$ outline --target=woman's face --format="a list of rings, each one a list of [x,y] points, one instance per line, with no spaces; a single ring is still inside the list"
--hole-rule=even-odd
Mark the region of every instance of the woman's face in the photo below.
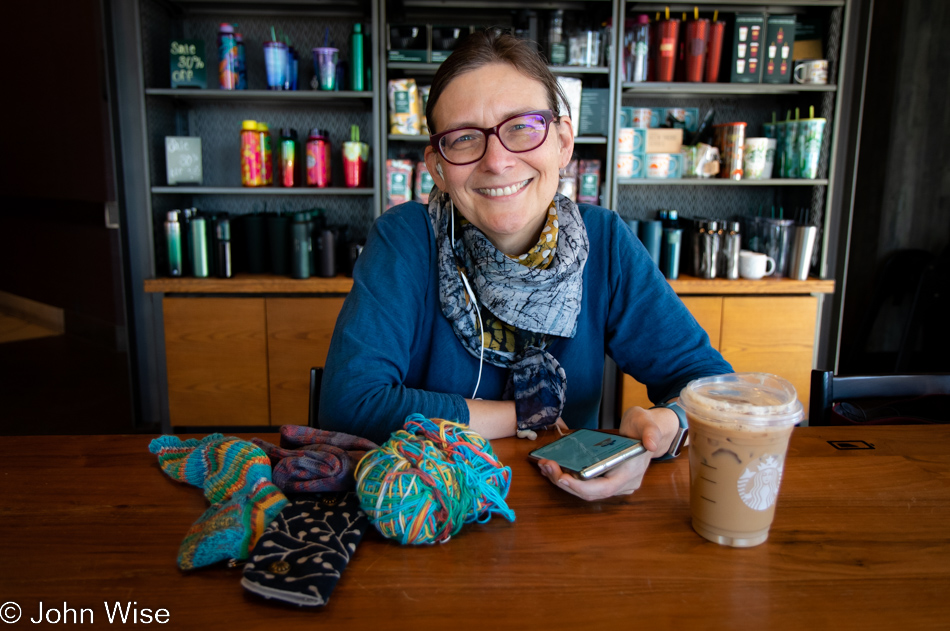
[[[523,153],[511,153],[501,145],[496,135],[489,136],[485,155],[478,162],[461,166],[448,163],[430,145],[426,149],[425,158],[429,172],[440,189],[450,194],[455,206],[464,217],[481,230],[500,251],[513,256],[526,252],[536,243],[544,224],[547,210],[558,188],[559,169],[567,165],[573,153],[573,134],[570,119],[564,116],[559,123],[551,123],[545,142],[536,149]],[[512,115],[549,108],[546,91],[541,83],[522,74],[507,63],[493,63],[458,76],[449,83],[439,98],[434,110],[439,132],[467,126],[482,128],[493,127]],[[443,175],[439,175],[436,165],[441,163]]]

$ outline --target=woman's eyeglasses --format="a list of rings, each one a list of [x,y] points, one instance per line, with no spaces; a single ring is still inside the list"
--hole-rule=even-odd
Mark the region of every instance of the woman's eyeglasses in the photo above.
[[[430,143],[442,156],[445,160],[454,165],[466,165],[479,161],[486,153],[489,135],[495,134],[501,143],[509,152],[516,153],[528,152],[539,147],[546,139],[550,124],[554,118],[553,110],[538,110],[515,115],[490,128],[465,127],[451,130],[430,136]]]

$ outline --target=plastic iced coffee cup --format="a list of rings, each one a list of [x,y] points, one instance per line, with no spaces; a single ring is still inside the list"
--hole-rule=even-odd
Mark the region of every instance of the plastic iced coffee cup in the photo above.
[[[766,541],[773,518],[788,444],[793,428],[803,417],[803,408],[791,383],[777,376],[761,373],[736,373],[693,380],[680,392],[679,404],[686,413],[689,427],[690,501],[693,529],[709,541],[735,547],[752,547]]]

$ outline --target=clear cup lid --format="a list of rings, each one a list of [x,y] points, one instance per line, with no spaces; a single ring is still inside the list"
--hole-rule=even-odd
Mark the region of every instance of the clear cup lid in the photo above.
[[[679,404],[686,412],[711,422],[762,427],[789,426],[800,422],[804,416],[803,407],[792,384],[783,378],[765,373],[732,373],[723,375],[700,378],[689,383],[680,393]]]

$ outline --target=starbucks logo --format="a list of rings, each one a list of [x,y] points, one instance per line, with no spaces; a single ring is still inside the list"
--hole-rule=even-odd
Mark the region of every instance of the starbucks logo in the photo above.
[[[738,492],[744,503],[751,509],[760,511],[765,510],[775,503],[781,481],[783,464],[781,460],[769,454],[759,459],[744,471],[738,481]]]

